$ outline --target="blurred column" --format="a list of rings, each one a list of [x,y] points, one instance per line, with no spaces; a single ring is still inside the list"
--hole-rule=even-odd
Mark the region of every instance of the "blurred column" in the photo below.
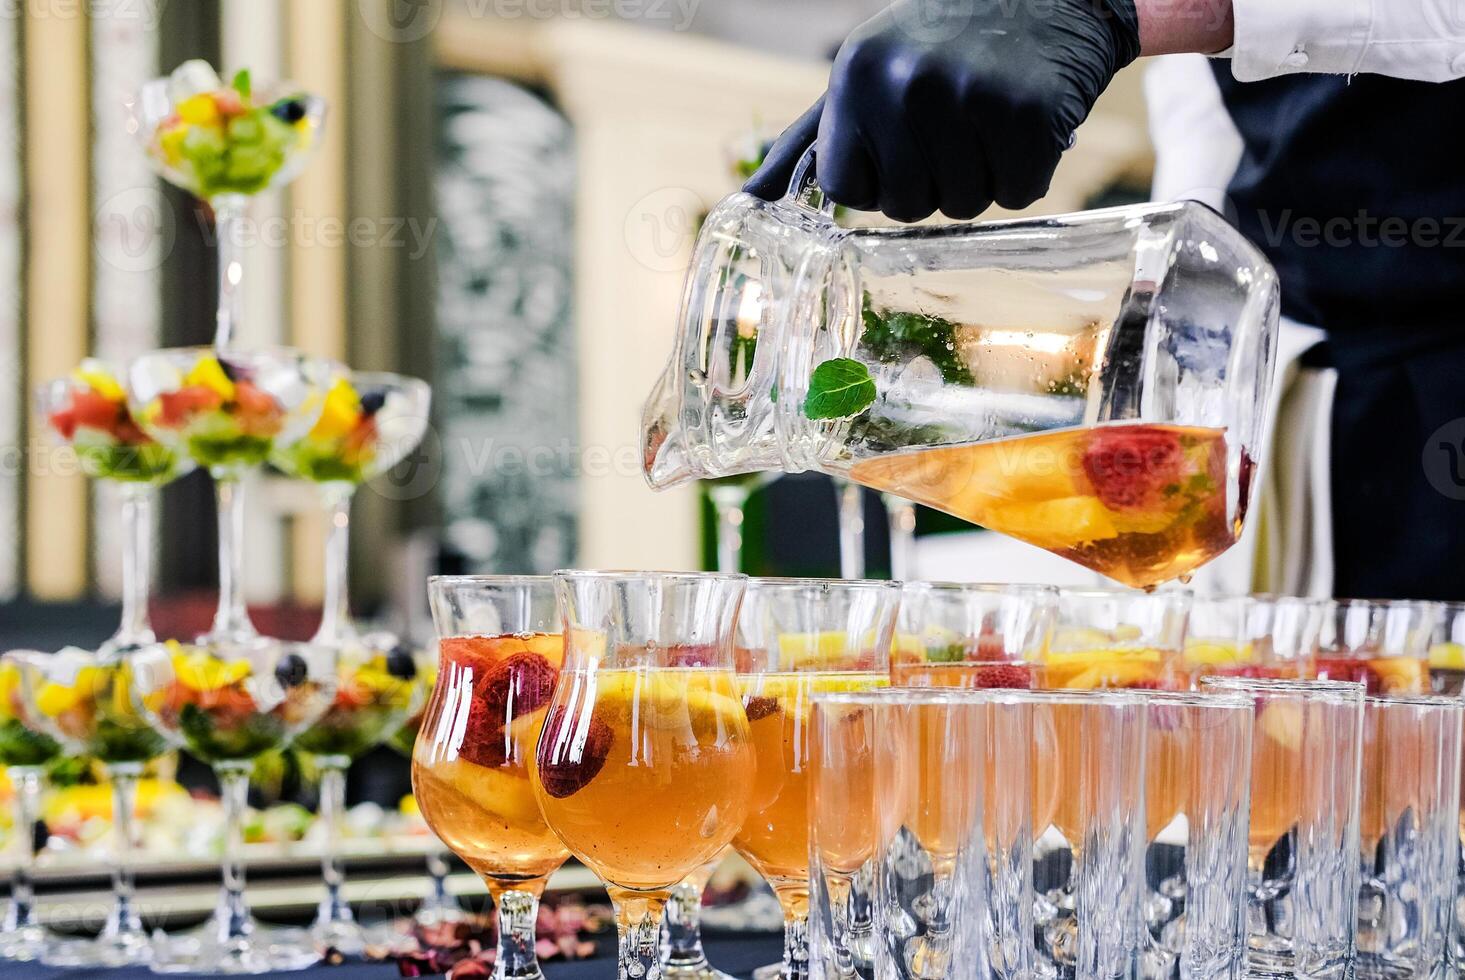
[[[273,191],[258,196],[251,204],[245,229],[250,241],[242,256],[244,291],[243,321],[238,332],[239,344],[250,348],[290,343],[285,321],[288,290],[287,260],[293,227],[286,209],[284,191]],[[238,68],[249,67],[254,78],[263,82],[287,77],[283,46],[283,17],[281,0],[220,0],[220,75],[227,78]],[[275,497],[262,491],[257,477],[245,519],[248,544],[244,585],[249,602],[271,602],[281,597],[292,552],[287,546],[286,519],[274,505]]]
[[[62,12],[43,5],[23,4],[23,65],[25,126],[25,199],[28,218],[25,260],[26,369],[23,392],[34,382],[68,373],[84,355],[89,341],[91,262],[88,164],[90,141],[88,77],[88,25],[80,4]],[[29,591],[43,600],[76,599],[87,586],[87,494],[85,481],[76,473],[74,456],[51,451],[42,420],[31,414],[26,490],[25,555]]]
[[[346,61],[349,27],[347,0],[312,0],[287,4],[285,13],[286,63],[288,76],[307,90],[324,97],[330,107],[324,138],[315,157],[287,191],[292,243],[288,251],[289,319],[292,343],[313,355],[344,360],[347,354],[347,233],[350,223],[347,198],[347,153],[349,122],[348,79]],[[325,518],[317,508],[308,508],[295,516],[290,548],[295,597],[306,602],[319,601],[322,591]]]
[[[20,95],[20,43],[15,16],[0,18],[0,540],[17,543],[0,555],[0,602],[15,596],[20,583],[21,538],[20,499],[26,458],[23,453],[22,422],[25,394],[20,321],[22,268],[20,262],[22,231],[20,224],[21,184],[18,110]]]
[[[93,200],[92,241],[95,264],[93,272],[93,338],[90,352],[121,367],[131,358],[161,343],[160,267],[176,241],[179,216],[173,211],[144,155],[137,135],[129,131],[129,116],[124,108],[145,81],[159,74],[158,25],[149,4],[97,3],[92,8],[90,45],[92,108],[91,180]],[[91,480],[94,582],[102,595],[118,598],[121,587],[121,502],[115,484]]]

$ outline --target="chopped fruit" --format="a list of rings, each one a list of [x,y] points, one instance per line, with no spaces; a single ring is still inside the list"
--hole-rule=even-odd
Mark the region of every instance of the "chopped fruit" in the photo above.
[[[1258,727],[1268,738],[1291,751],[1300,751],[1303,740],[1303,711],[1300,703],[1278,700],[1264,700],[1259,705]]]
[[[780,711],[780,705],[777,698],[766,696],[755,696],[746,699],[744,706],[749,722],[755,722],[774,715]]]
[[[354,428],[362,412],[361,400],[347,378],[338,378],[332,385],[325,398],[321,415],[309,433],[310,438],[323,440],[343,437]]]
[[[239,684],[251,675],[253,669],[247,660],[221,660],[206,650],[198,649],[185,653],[178,649],[172,655],[174,675],[179,683],[195,691],[202,692],[212,691]],[[301,660],[297,655],[291,654],[297,660]]]
[[[541,785],[549,796],[559,799],[570,797],[590,783],[601,772],[615,738],[611,726],[593,715],[581,733],[579,722],[572,726],[566,724],[568,718],[564,707],[557,707],[550,714],[541,737],[538,772]]]
[[[1069,497],[1056,499],[1006,504],[994,510],[992,519],[1008,533],[1038,547],[1052,549],[1070,547],[1074,541],[1088,542],[1118,537],[1119,531],[1109,509],[1094,497]]]
[[[1185,475],[1185,463],[1179,438],[1174,432],[1150,426],[1125,426],[1096,429],[1084,450],[1082,466],[1098,497],[1107,507],[1116,510],[1162,508],[1166,506],[1166,488],[1179,486]]]
[[[1087,689],[1143,687],[1161,680],[1164,667],[1163,658],[1158,650],[1139,648],[1050,653],[1046,660],[1047,683],[1052,687],[1066,689]]]
[[[211,353],[200,356],[176,389],[162,392],[140,412],[140,419],[171,444],[179,444],[197,463],[212,468],[256,465],[264,461],[285,423],[285,407],[271,394],[244,375],[243,369],[225,362]]]
[[[974,672],[974,687],[980,689],[1007,689],[1028,690],[1036,687],[1036,675],[1032,665],[1006,664],[978,666]]]
[[[223,403],[222,397],[212,388],[201,386],[184,387],[172,392],[164,392],[159,397],[159,408],[156,418],[159,424],[172,428],[182,428],[194,415],[219,408]]]
[[[125,392],[110,368],[100,361],[87,358],[67,379],[43,388],[43,408],[49,425],[59,437],[73,447],[84,471],[94,478],[139,483],[163,483],[179,474],[178,458],[173,451],[154,442],[137,426],[128,408]]]
[[[1465,670],[1465,645],[1454,642],[1443,642],[1431,646],[1429,653],[1429,660],[1430,666],[1437,669],[1458,670]]]
[[[433,775],[452,786],[484,812],[497,814],[510,824],[532,825],[541,819],[537,804],[525,781],[527,775],[517,770],[492,768],[467,764],[461,760],[454,762],[448,762],[435,767]]]
[[[1194,640],[1187,642],[1184,652],[1185,659],[1189,664],[1210,666],[1217,665],[1231,665],[1252,660],[1253,652],[1250,644],[1240,645],[1228,642]]]
[[[359,484],[370,476],[380,438],[373,416],[382,407],[385,397],[382,392],[373,392],[372,407],[368,409],[365,399],[359,395],[348,378],[340,377],[333,382],[324,399],[322,414],[309,432],[294,445],[280,448],[275,457],[276,465],[292,475],[320,483],[341,482]]]
[[[73,379],[109,401],[121,403],[126,401],[126,393],[109,368],[95,359],[88,358],[84,360],[72,374]]]
[[[1359,683],[1364,683],[1367,695],[1398,694],[1420,694],[1428,691],[1428,665],[1421,659],[1410,657],[1390,657],[1366,659],[1359,657],[1318,656],[1315,669],[1317,678]]]
[[[477,692],[488,711],[509,721],[542,708],[548,704],[553,694],[559,672],[542,657],[526,652],[513,655],[495,665],[482,681]]]
[[[515,761],[514,723],[539,712],[548,705],[558,678],[558,665],[563,659],[563,639],[557,634],[508,635],[493,637],[448,637],[439,642],[444,670],[451,665],[463,672],[462,684],[470,685],[473,692],[458,753],[460,757],[479,766],[496,767]]]
[[[235,386],[233,380],[217,357],[206,355],[200,358],[184,378],[184,387],[198,386],[210,389],[218,395],[220,403],[233,400],[235,396]]]

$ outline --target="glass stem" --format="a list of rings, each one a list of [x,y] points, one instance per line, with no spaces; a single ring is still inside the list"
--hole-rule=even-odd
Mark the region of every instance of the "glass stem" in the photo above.
[[[914,503],[893,494],[884,493],[880,495],[887,512],[889,529],[890,547],[891,578],[898,581],[909,581],[915,579],[915,535],[916,513]]]
[[[39,928],[39,920],[36,914],[34,888],[34,873],[37,852],[35,828],[39,816],[42,770],[38,767],[11,767],[7,771],[14,793],[13,807],[14,835],[20,845],[19,859],[12,871],[11,900],[3,927],[5,933]]]
[[[619,939],[619,980],[660,980],[663,975],[660,964],[660,935],[662,914],[669,892],[639,892],[612,886],[607,889],[616,913]]]
[[[245,896],[245,870],[242,855],[242,822],[247,803],[250,768],[246,765],[218,769],[224,815],[224,833],[222,863],[223,885],[218,906],[215,914],[219,942],[227,944],[249,937],[253,926]]]
[[[796,887],[783,886],[774,888],[784,912],[784,949],[782,969],[780,975],[781,980],[809,980],[809,947],[808,914],[809,898],[807,884]]]
[[[129,939],[141,946],[148,942],[135,906],[135,872],[133,858],[136,845],[135,805],[137,784],[143,770],[142,764],[109,765],[107,772],[112,788],[114,848],[112,859],[112,879],[114,903],[101,936],[112,940]]]
[[[521,890],[506,890],[496,894],[496,904],[498,943],[494,980],[539,980],[542,976],[535,948],[538,899],[532,892]]]
[[[445,856],[446,852],[440,845],[428,851],[426,858],[426,864],[429,881],[429,890],[417,914],[419,919],[426,921],[442,921],[457,912],[457,904],[448,892],[447,879],[450,869]]]
[[[862,579],[865,573],[864,524],[861,487],[851,482],[835,479],[838,507],[839,542],[840,556],[840,574],[843,579]]]
[[[749,494],[745,487],[734,485],[715,485],[708,491],[716,514],[717,571],[727,573],[740,572],[742,567],[743,529],[745,514],[745,507]]]
[[[239,245],[241,226],[244,217],[242,205],[232,202],[214,202],[218,274],[218,300],[214,348],[221,351],[232,347],[241,318],[242,296],[240,289],[243,269]]]
[[[246,610],[243,595],[244,488],[236,476],[215,477],[217,505],[219,561],[219,602],[212,629],[213,637],[220,639],[248,639],[256,634]]]
[[[121,490],[122,541],[122,613],[119,628],[106,645],[109,649],[126,650],[139,648],[153,643],[156,637],[150,627],[148,609],[151,544],[151,487],[124,485]]]
[[[337,649],[353,636],[349,607],[349,563],[351,490],[339,491],[328,491],[326,498],[329,520],[325,546],[325,579],[321,622],[312,642]]]
[[[832,947],[829,951],[834,977],[853,977],[855,970],[855,964],[853,952],[853,911],[851,905],[853,883],[850,876],[829,871],[825,878],[824,886],[827,891],[830,910],[830,942]]]
[[[341,825],[345,809],[346,775],[349,759],[328,757],[319,759],[321,770],[319,816],[324,828],[322,847],[322,873],[326,891],[318,910],[317,926],[335,922],[349,922],[354,919],[349,904],[342,898],[342,889],[345,879],[340,853]]]
[[[694,884],[683,883],[673,887],[665,907],[664,918],[666,940],[664,954],[665,965],[684,973],[707,970],[708,963],[702,943],[700,928],[702,889]]]

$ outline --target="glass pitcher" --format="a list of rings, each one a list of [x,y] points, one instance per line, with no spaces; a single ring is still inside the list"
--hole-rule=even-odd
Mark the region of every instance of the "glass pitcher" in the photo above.
[[[1192,202],[1133,206],[1036,219],[894,228],[840,228],[814,184],[812,153],[797,168],[787,197],[771,204],[740,192],[723,199],[702,226],[686,282],[673,357],[644,408],[644,470],[653,488],[761,470],[819,470],[926,504],[1065,556],[1124,583],[1142,587],[1184,576],[1234,543],[1244,520],[1271,373],[1280,295],[1275,273],[1262,254],[1212,210]]]

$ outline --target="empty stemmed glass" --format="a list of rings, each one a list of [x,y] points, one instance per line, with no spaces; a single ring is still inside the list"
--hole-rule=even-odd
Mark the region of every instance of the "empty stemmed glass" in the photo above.
[[[145,82],[130,104],[130,131],[141,144],[150,163],[162,178],[208,202],[214,212],[218,252],[218,305],[214,346],[221,351],[230,348],[240,316],[242,267],[239,256],[245,212],[253,197],[269,189],[284,186],[297,176],[319,144],[326,111],[325,101],[288,82],[256,82],[247,70],[236,73],[227,86],[207,62],[194,59],[179,66],[170,75]]]
[[[0,923],[0,959],[27,961],[38,959],[53,941],[36,915],[33,876],[37,849],[34,829],[39,818],[41,790],[46,766],[61,754],[61,747],[47,735],[27,727],[23,720],[26,714],[19,666],[0,659],[0,766],[4,767],[12,789],[12,844],[19,852],[11,871],[10,899],[4,919]]]
[[[420,810],[435,834],[484,880],[497,910],[498,947],[494,976],[500,980],[535,980],[542,976],[536,953],[537,905],[549,877],[569,857],[566,848],[546,824],[531,784],[535,773],[535,754],[565,653],[553,582],[549,577],[444,576],[430,579],[429,594],[440,647],[440,666],[413,752],[413,786]]]
[[[134,905],[134,877],[132,862],[136,833],[133,819],[137,784],[147,762],[167,749],[167,743],[148,723],[132,700],[133,678],[129,654],[68,649],[52,654],[29,651],[11,651],[4,659],[19,671],[22,718],[27,726],[54,739],[70,753],[96,758],[103,765],[112,788],[114,846],[111,858],[113,905],[96,941],[55,941],[42,951],[42,960],[53,965],[79,967],[114,967],[149,962],[153,948]]]
[[[37,388],[37,409],[57,438],[73,448],[84,473],[92,478],[117,484],[121,498],[122,534],[122,611],[120,627],[100,648],[101,652],[131,650],[155,642],[148,615],[151,528],[150,513],[155,489],[192,470],[193,461],[146,434],[131,416],[120,374],[102,360],[86,359],[68,378],[54,380]]]
[[[820,693],[867,690],[888,684],[890,642],[901,588],[894,582],[758,578],[750,579],[737,624],[738,684],[748,719],[757,765],[748,815],[732,844],[771,885],[784,911],[785,941],[783,963],[775,975],[790,980],[809,977],[808,921],[809,907],[808,781],[812,731],[810,720],[813,698]]]
[[[246,642],[187,647],[172,641],[146,649],[133,658],[136,695],[153,727],[212,768],[219,780],[224,813],[223,887],[212,919],[194,933],[166,938],[154,947],[154,972],[247,974],[302,969],[319,960],[319,953],[295,936],[269,934],[254,920],[245,897],[242,828],[250,775],[259,755],[286,747],[295,736],[321,716],[336,695],[335,652],[331,649],[254,637]]]
[[[242,480],[248,472],[266,461],[277,443],[291,444],[308,431],[322,412],[322,386],[330,374],[329,364],[289,349],[218,352],[210,348],[178,348],[150,352],[134,360],[128,370],[129,405],[138,424],[158,442],[206,467],[214,479],[218,506],[219,568],[219,603],[211,629],[198,642],[235,647],[260,639],[245,609],[242,584],[244,504]]]
[[[734,622],[747,580],[736,574],[556,572],[556,585],[565,631],[565,659],[540,739],[532,782],[545,821],[571,852],[603,879],[615,908],[619,933],[619,976],[623,979],[659,976],[661,916],[671,888],[716,856],[732,839],[747,815],[756,766],[748,720],[737,693],[732,645]]]

